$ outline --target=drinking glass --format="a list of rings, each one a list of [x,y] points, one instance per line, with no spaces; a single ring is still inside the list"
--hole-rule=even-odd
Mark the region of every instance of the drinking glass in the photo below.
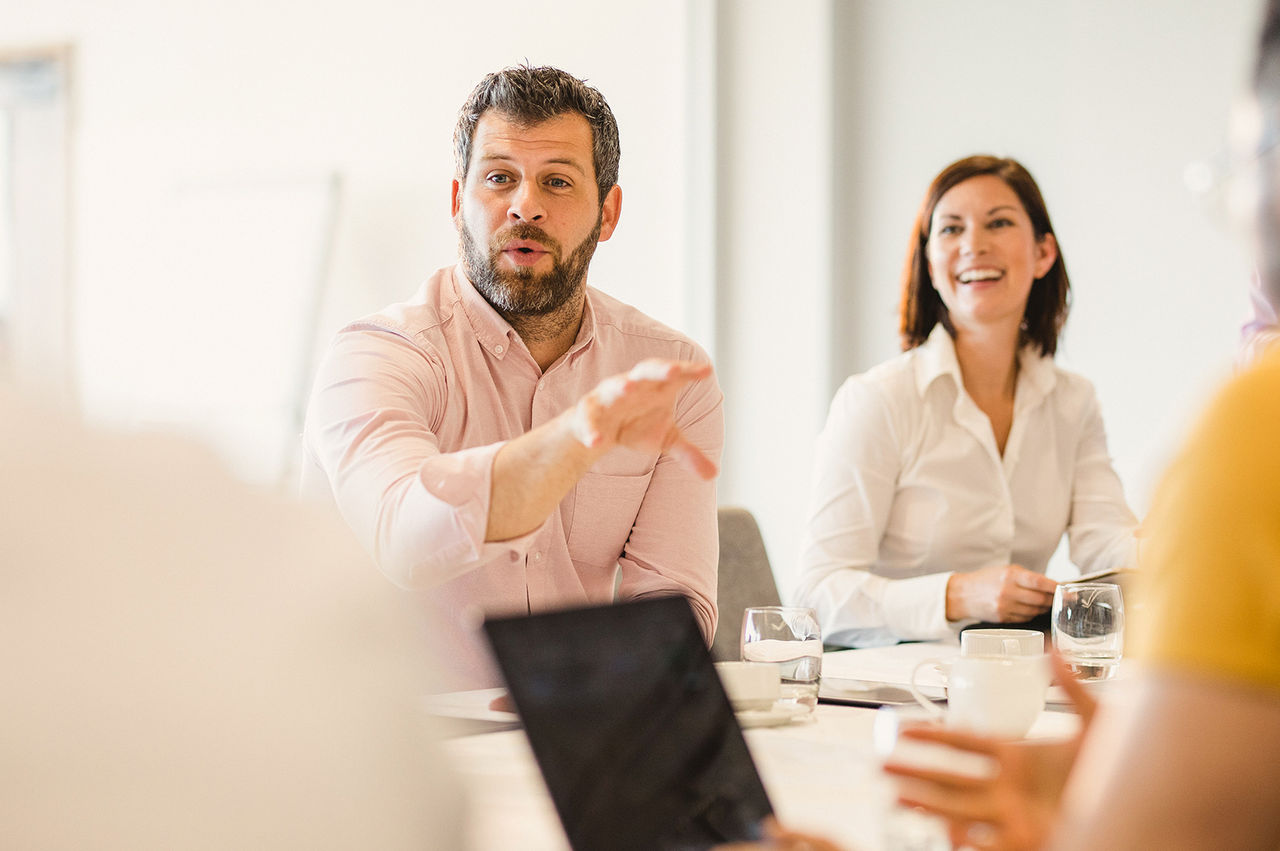
[[[821,634],[815,611],[810,608],[773,606],[769,607],[750,607],[745,609],[741,642],[741,657],[744,661],[767,662],[778,664],[781,685],[780,708],[811,712],[815,709],[819,690],[822,650]]]
[[[948,753],[966,755],[940,746],[901,739],[900,734],[905,727],[931,722],[932,716],[920,708],[881,706],[876,713],[873,724],[873,748],[882,763],[890,761],[936,768],[942,770],[954,768],[945,762]],[[952,848],[945,820],[921,810],[896,803],[898,783],[886,777],[885,792],[886,797],[880,810],[884,820],[881,827],[881,840],[886,851],[948,851]]]
[[[1109,583],[1066,583],[1058,586],[1055,592],[1051,616],[1053,645],[1079,680],[1107,680],[1114,674],[1122,655],[1124,630],[1124,615],[1122,595],[1119,586]]]

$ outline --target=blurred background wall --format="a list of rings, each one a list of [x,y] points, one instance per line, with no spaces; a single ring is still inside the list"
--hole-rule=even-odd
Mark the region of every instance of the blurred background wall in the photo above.
[[[1193,411],[1228,368],[1246,307],[1247,253],[1213,203],[1187,189],[1187,168],[1222,152],[1231,102],[1243,86],[1259,0],[1080,2],[897,0],[687,0],[434,3],[402,0],[43,1],[0,0],[0,128],[0,328],[21,372],[81,404],[90,417],[127,424],[180,424],[214,441],[248,478],[288,482],[314,353],[343,322],[411,294],[424,276],[455,259],[456,237],[447,214],[456,108],[485,71],[523,61],[560,65],[599,86],[615,109],[622,134],[623,223],[593,262],[591,282],[699,339],[713,354],[726,395],[728,431],[720,502],[744,505],[759,516],[777,574],[788,585],[804,527],[812,443],[838,382],[896,353],[896,290],[912,218],[931,177],[951,160],[978,150],[1019,157],[1041,182],[1071,274],[1076,298],[1059,359],[1097,383],[1116,463],[1138,513]],[[52,63],[56,93],[40,87],[38,62]]]

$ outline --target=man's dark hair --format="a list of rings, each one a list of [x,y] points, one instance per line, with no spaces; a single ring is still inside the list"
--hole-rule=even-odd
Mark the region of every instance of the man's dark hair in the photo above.
[[[593,165],[601,203],[609,191],[617,183],[620,146],[616,120],[603,95],[585,82],[559,69],[547,66],[537,67],[522,65],[507,68],[484,77],[474,89],[461,109],[454,133],[454,145],[457,179],[463,183],[467,177],[475,131],[480,118],[491,109],[506,120],[522,126],[529,127],[567,113],[577,113],[587,121],[592,131],[593,147]]]
[[[941,323],[954,338],[955,331],[948,311],[934,287],[928,267],[927,248],[934,209],[944,194],[959,183],[977,176],[992,175],[1004,181],[1019,198],[1030,219],[1037,241],[1054,232],[1041,192],[1031,174],[1016,160],[985,155],[974,155],[950,164],[935,178],[926,195],[913,228],[903,275],[900,308],[900,332],[902,348],[907,350],[923,344],[936,324]],[[1044,356],[1051,356],[1056,352],[1057,340],[1068,314],[1070,285],[1060,245],[1055,262],[1046,274],[1034,282],[1025,308],[1019,346],[1036,345]]]

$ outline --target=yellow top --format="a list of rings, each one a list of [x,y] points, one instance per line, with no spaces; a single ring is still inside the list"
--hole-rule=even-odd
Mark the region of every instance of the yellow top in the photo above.
[[[1280,690],[1280,348],[1273,348],[1250,370],[1229,383],[1215,399],[1163,481],[1149,516],[1142,560],[1147,576],[1141,610],[1131,615],[1133,655],[1159,667],[1220,676]]]

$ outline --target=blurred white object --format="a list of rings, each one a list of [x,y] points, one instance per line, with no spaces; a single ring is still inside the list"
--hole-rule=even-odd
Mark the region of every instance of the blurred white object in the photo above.
[[[433,754],[412,698],[424,689],[421,645],[398,597],[341,527],[328,517],[235,481],[208,453],[169,437],[97,434],[0,388],[0,616],[4,678],[0,682],[0,848],[137,849],[197,848],[458,848],[459,802]]]

